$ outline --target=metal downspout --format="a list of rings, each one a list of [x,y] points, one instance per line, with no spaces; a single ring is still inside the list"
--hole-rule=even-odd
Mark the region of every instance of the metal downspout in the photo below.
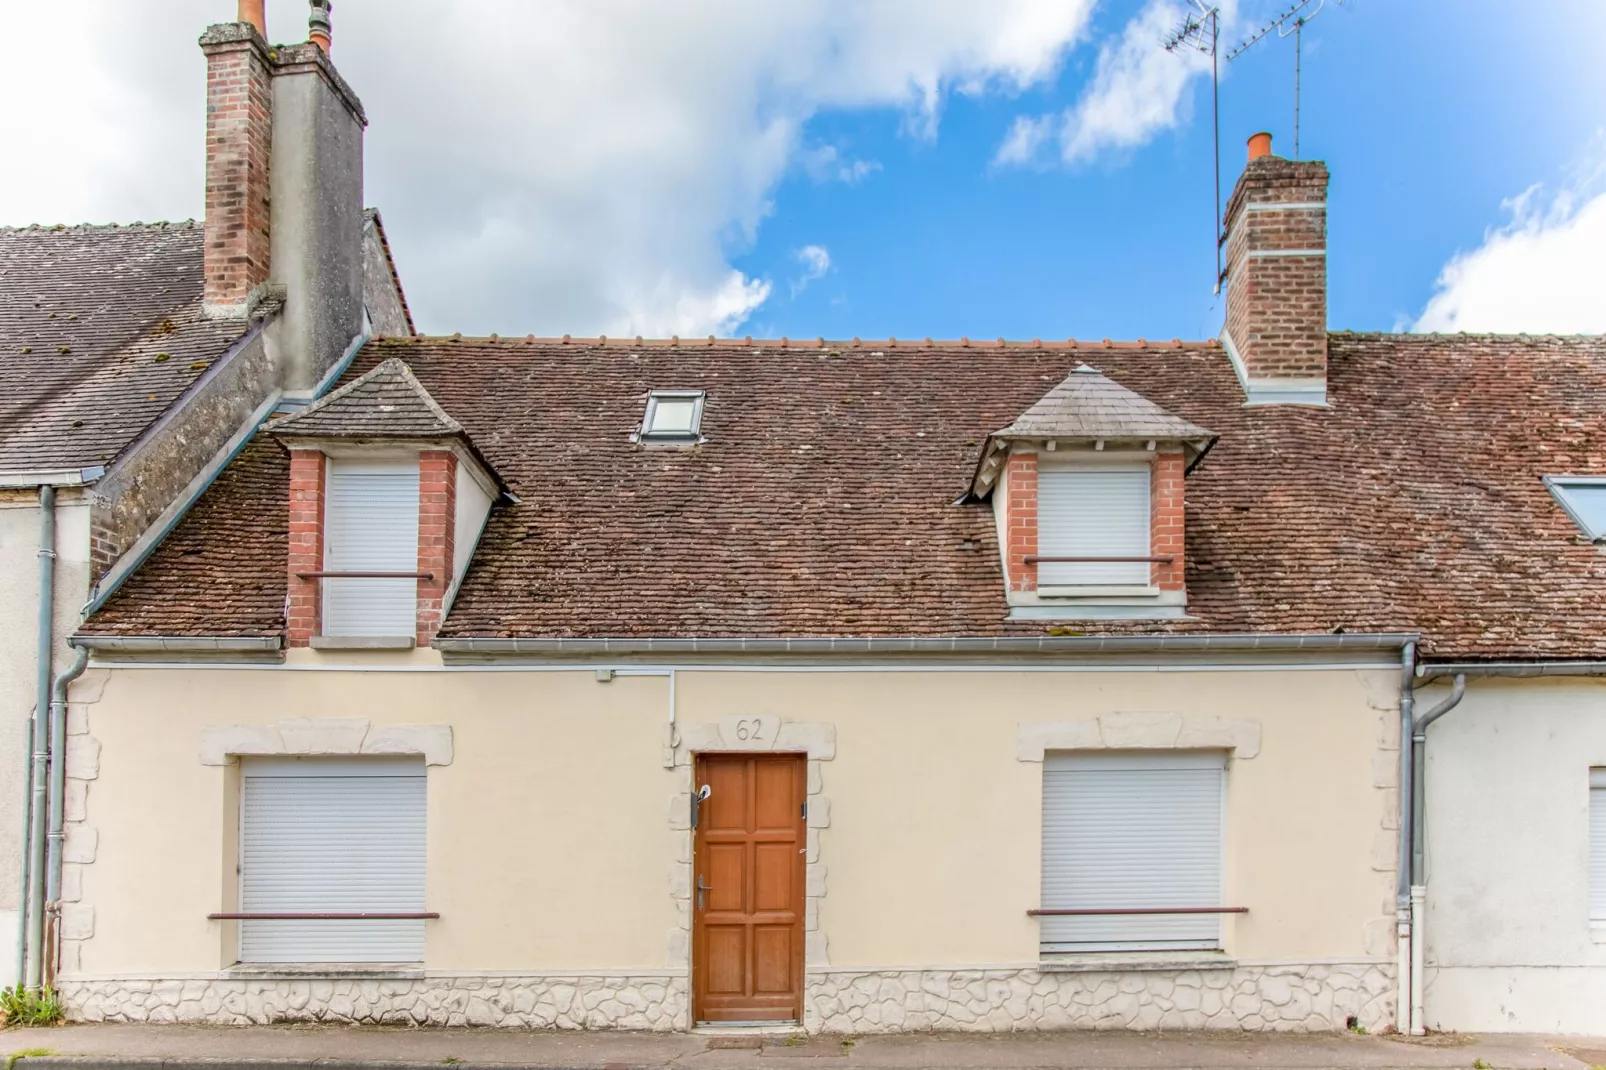
[[[1465,692],[1465,674],[1458,674],[1453,678],[1452,693],[1414,721],[1411,736],[1411,750],[1413,757],[1413,786],[1411,810],[1411,833],[1410,888],[1413,936],[1410,991],[1411,999],[1411,1034],[1425,1034],[1424,994],[1425,952],[1425,747],[1427,726],[1460,704]]]
[[[36,927],[34,904],[42,905],[39,886],[43,859],[44,833],[45,754],[42,749],[49,703],[54,635],[55,511],[56,487],[44,484],[39,488],[41,513],[39,559],[38,626],[36,641],[37,678],[36,704],[26,732],[27,771],[22,779],[24,788],[18,937],[17,944],[17,983],[38,988],[38,950],[42,941],[43,911],[38,910]],[[29,944],[34,948],[34,972],[29,973]]]
[[[1400,713],[1399,823],[1396,902],[1397,952],[1396,1029],[1403,1034],[1411,1031],[1411,968],[1412,928],[1410,886],[1411,842],[1410,838],[1413,791],[1412,741],[1414,720],[1414,696],[1416,643],[1408,641],[1402,648],[1402,674],[1399,705]]]
[[[50,703],[50,777],[48,853],[45,902],[52,919],[51,931],[56,937],[50,942],[54,948],[59,940],[59,900],[62,875],[66,757],[67,688],[87,669],[90,651],[86,648],[76,648],[74,662],[54,679]],[[41,960],[50,959],[47,981],[54,981],[55,955],[42,955]]]

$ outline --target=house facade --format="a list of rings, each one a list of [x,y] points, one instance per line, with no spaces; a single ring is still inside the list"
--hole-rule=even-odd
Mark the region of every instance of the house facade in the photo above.
[[[0,421],[0,624],[11,639],[0,654],[0,866],[20,879],[0,881],[0,933],[17,934],[16,953],[0,954],[0,983],[39,982],[47,971],[57,900],[46,846],[63,815],[50,773],[67,741],[49,715],[53,683],[75,665],[67,638],[149,553],[279,405],[317,396],[374,332],[406,336],[412,325],[377,212],[362,209],[362,106],[314,44],[268,51],[257,28],[241,23],[208,35],[207,208],[205,222],[0,228],[0,373],[6,386]]]
[[[70,639],[91,661],[67,689],[54,977],[72,1018],[94,1021],[339,1021],[665,1030],[746,1025],[856,1034],[907,1030],[1549,1028],[1595,1032],[1592,837],[1598,769],[1589,677],[1603,654],[1594,486],[1606,408],[1606,339],[1330,333],[1326,321],[1327,168],[1277,157],[1258,135],[1227,207],[1226,317],[1219,340],[1150,342],[424,337],[378,330],[310,390],[282,400],[89,611]],[[242,19],[203,37],[258,63],[259,32]]]

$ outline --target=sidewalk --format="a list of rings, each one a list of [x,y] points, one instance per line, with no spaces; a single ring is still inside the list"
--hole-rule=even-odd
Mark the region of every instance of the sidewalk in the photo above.
[[[17,1070],[67,1065],[82,1070],[104,1067],[158,1066],[295,1070],[301,1067],[382,1066],[395,1070],[441,1066],[597,1070],[672,1068],[691,1070],[784,1070],[788,1067],[908,1070],[1021,1070],[1052,1067],[1123,1070],[1171,1070],[1178,1067],[1313,1070],[1340,1068],[1579,1070],[1606,1063],[1606,1039],[1548,1038],[1528,1035],[1442,1036],[1409,1040],[1342,1034],[1291,1035],[1285,1034],[1076,1032],[1004,1035],[911,1035],[853,1038],[599,1032],[530,1032],[483,1029],[424,1029],[335,1026],[227,1027],[160,1025],[75,1025],[0,1032],[0,1055],[44,1049],[50,1057],[27,1055],[16,1062]]]

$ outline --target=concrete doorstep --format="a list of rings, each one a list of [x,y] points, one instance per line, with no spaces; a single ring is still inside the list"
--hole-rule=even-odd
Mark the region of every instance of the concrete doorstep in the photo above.
[[[733,1070],[798,1067],[921,1070],[1032,1070],[1051,1067],[1093,1070],[1170,1070],[1181,1067],[1310,1070],[1356,1067],[1437,1070],[1584,1070],[1606,1064],[1606,1041],[1521,1035],[1441,1035],[1412,1039],[1342,1034],[1294,1034],[1089,1032],[904,1035],[866,1037],[573,1032],[306,1025],[249,1027],[99,1024],[13,1030],[0,1033],[0,1054],[14,1059],[15,1070],[69,1067],[78,1070],[148,1067],[205,1070],[358,1070],[438,1070],[442,1067],[559,1070],[632,1070],[654,1068]]]

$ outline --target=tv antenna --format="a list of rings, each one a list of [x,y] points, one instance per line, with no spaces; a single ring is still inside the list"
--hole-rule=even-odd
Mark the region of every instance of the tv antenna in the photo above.
[[[1163,40],[1164,48],[1173,54],[1187,48],[1211,56],[1214,175],[1215,204],[1213,222],[1213,229],[1216,239],[1216,274],[1214,293],[1220,295],[1223,272],[1222,255],[1219,127],[1219,69],[1218,65],[1219,9],[1200,0],[1190,0],[1191,10],[1187,11],[1183,23]]]
[[[1302,54],[1302,28],[1323,10],[1326,0],[1299,0],[1253,33],[1226,55],[1226,59],[1230,62],[1274,31],[1280,39],[1293,36],[1295,40],[1296,61],[1295,70],[1293,138],[1294,142],[1293,159],[1300,157],[1300,109]],[[1342,7],[1344,0],[1333,0]]]

